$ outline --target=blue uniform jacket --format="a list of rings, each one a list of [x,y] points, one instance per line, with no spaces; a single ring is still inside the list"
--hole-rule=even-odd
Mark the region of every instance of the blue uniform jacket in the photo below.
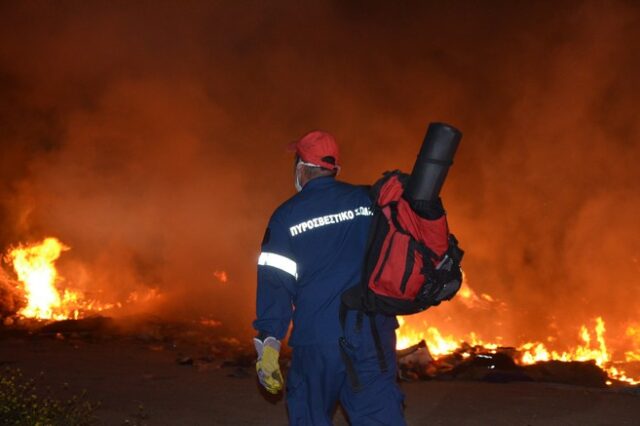
[[[342,292],[360,281],[367,237],[372,214],[370,209],[371,201],[366,188],[337,181],[332,177],[320,177],[309,181],[300,192],[281,205],[272,216],[265,234],[258,263],[257,318],[252,325],[260,332],[283,340],[286,334],[292,320],[293,328],[289,342],[289,346],[335,343],[342,334],[339,318],[340,299]],[[396,328],[397,323],[394,317],[382,317],[377,321],[381,328]]]

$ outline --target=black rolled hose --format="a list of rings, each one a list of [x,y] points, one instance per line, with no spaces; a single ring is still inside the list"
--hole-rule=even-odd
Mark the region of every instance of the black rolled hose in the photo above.
[[[454,127],[444,123],[430,123],[422,145],[403,195],[417,211],[437,207],[442,208],[439,199],[439,195],[456,152],[457,148],[462,137],[462,133]]]

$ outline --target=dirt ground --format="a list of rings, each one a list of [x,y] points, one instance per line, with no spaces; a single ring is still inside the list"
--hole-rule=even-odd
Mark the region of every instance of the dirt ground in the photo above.
[[[94,342],[59,340],[53,338],[11,337],[0,339],[0,367],[7,366],[21,368],[27,376],[38,376],[44,371],[42,381],[54,389],[61,388],[65,382],[70,390],[77,393],[86,388],[89,398],[102,404],[97,413],[102,425],[118,425],[144,417],[143,424],[154,425],[285,425],[287,421],[283,400],[267,401],[261,392],[251,371],[232,367],[221,367],[219,363],[179,365],[176,352],[169,350],[154,350],[144,343],[133,340],[117,340]],[[499,384],[475,382],[428,382],[403,383],[402,387],[406,395],[406,416],[408,425],[640,425],[640,393],[607,389],[598,389],[541,383],[515,383]],[[339,411],[335,419],[335,425],[347,425]]]

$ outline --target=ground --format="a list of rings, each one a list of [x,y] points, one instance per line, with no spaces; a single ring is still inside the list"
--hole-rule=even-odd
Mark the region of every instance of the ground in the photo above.
[[[61,388],[66,382],[69,391],[80,392],[85,388],[90,399],[102,401],[97,414],[102,425],[122,425],[127,418],[132,423],[155,425],[284,425],[287,421],[283,400],[268,401],[260,390],[250,369],[222,366],[217,361],[182,365],[175,361],[181,357],[175,350],[156,347],[135,339],[111,339],[95,341],[75,340],[51,337],[15,336],[0,338],[0,365],[21,368],[27,376],[38,376],[44,371],[42,381],[54,389]],[[401,384],[406,396],[406,417],[409,425],[633,425],[640,423],[640,394],[636,392],[539,383],[508,383],[504,384],[457,381],[427,381]],[[335,420],[336,425],[347,424],[339,411]]]

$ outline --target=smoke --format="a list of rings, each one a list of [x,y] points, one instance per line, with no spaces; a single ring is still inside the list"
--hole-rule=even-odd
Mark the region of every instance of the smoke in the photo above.
[[[256,259],[264,226],[274,208],[293,193],[290,158],[283,148],[287,142],[315,127],[332,131],[342,145],[345,181],[372,182],[384,169],[410,169],[428,121],[447,121],[463,130],[464,138],[443,194],[451,225],[466,252],[464,268],[472,288],[502,301],[501,309],[475,310],[453,303],[426,313],[420,318],[454,332],[478,331],[483,336],[541,338],[551,333],[574,333],[578,325],[602,314],[612,332],[634,319],[640,307],[638,201],[640,129],[637,119],[640,95],[640,9],[633,1],[547,4],[504,2],[478,5],[461,2],[345,3],[168,3],[1,3],[0,8],[0,247],[53,234],[72,248],[59,261],[65,278],[101,297],[122,298],[134,290],[157,287],[165,296],[158,310],[173,315],[210,315],[245,333],[253,316]],[[215,270],[226,270],[230,280],[225,285],[214,278]]]

